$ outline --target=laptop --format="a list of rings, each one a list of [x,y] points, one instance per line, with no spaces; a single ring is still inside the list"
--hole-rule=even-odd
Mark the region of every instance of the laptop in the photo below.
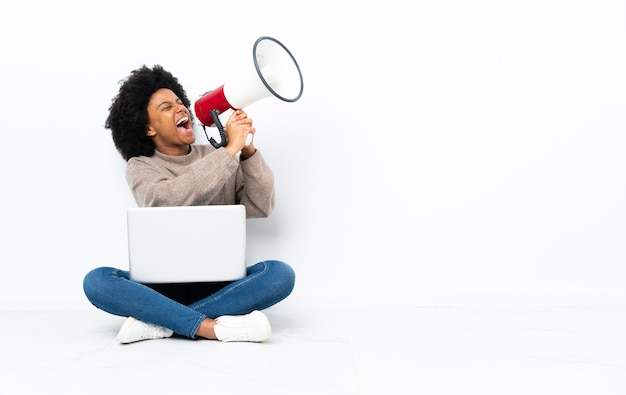
[[[246,274],[246,220],[245,205],[213,205],[207,206],[156,207],[136,207],[127,209],[128,245],[130,278],[134,281],[148,284],[231,281],[243,278]]]

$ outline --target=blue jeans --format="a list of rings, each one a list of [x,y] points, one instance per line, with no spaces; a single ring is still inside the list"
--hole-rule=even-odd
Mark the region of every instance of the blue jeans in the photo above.
[[[102,267],[94,269],[85,276],[83,286],[86,297],[96,307],[111,314],[122,316],[131,316],[142,321],[168,328],[179,334],[193,339],[201,323],[207,318],[216,318],[222,315],[235,315],[246,314],[254,310],[260,310],[270,307],[287,297],[293,289],[295,282],[295,274],[292,268],[284,262],[273,260],[258,263],[248,268],[246,277],[228,284],[215,292],[189,305],[185,305],[167,297],[146,285],[129,280],[129,272],[111,267]]]

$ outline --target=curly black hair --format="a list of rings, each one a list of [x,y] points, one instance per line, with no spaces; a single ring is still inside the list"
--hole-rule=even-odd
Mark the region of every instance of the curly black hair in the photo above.
[[[155,150],[155,146],[151,138],[146,135],[146,128],[149,121],[147,107],[152,94],[162,88],[170,89],[180,98],[186,107],[190,108],[190,102],[185,91],[177,79],[160,65],[155,65],[152,69],[144,65],[142,67],[133,71],[122,83],[119,92],[114,98],[109,110],[109,114],[105,123],[105,128],[110,129],[115,146],[125,160],[138,156],[152,156]]]

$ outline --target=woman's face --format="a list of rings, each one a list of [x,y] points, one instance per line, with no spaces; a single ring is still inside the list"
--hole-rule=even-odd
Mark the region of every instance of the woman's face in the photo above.
[[[149,122],[148,122],[146,134],[152,138],[157,150],[162,153],[168,155],[184,155],[188,154],[190,145],[195,141],[190,114],[188,110],[174,92],[169,89],[161,88],[152,94],[147,109]]]

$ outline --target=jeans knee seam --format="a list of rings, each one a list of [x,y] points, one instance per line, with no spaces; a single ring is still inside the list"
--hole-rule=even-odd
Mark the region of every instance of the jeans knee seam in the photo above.
[[[260,271],[252,275],[245,278],[234,286],[223,293],[206,301],[200,305],[194,306],[194,309],[199,309],[208,304],[221,299],[226,296],[235,291],[242,286],[247,284],[255,280],[262,275],[268,271],[269,266],[264,260],[263,265],[263,270]]]

